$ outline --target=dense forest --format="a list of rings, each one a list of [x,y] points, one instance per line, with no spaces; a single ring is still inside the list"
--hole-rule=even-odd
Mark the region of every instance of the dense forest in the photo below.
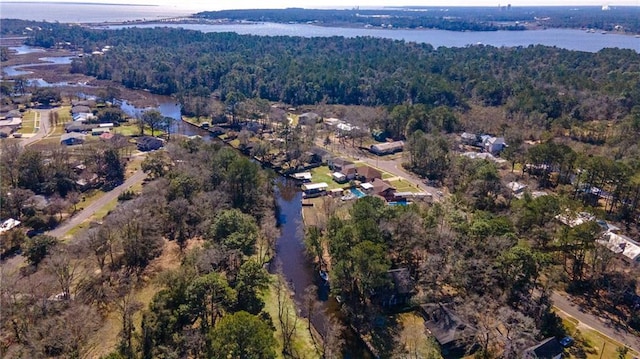
[[[594,54],[539,46],[523,48],[497,48],[486,46],[472,46],[464,48],[434,48],[430,45],[371,38],[309,38],[244,36],[228,33],[217,34],[175,29],[150,29],[96,30],[50,24],[48,28],[35,32],[29,42],[35,45],[50,47],[61,41],[68,41],[85,50],[94,50],[109,45],[114,47],[103,56],[93,56],[74,60],[72,71],[112,80],[132,89],[145,89],[154,93],[178,97],[187,115],[208,115],[215,110],[210,105],[212,96],[228,104],[243,98],[257,98],[297,105],[337,104],[350,105],[383,106],[391,112],[396,105],[424,105],[428,110],[443,105],[464,115],[471,106],[506,109],[510,123],[517,127],[550,129],[553,125],[568,126],[594,120],[621,120],[630,113],[633,106],[640,102],[639,71],[640,63],[634,50],[606,49]],[[380,125],[395,138],[403,137],[404,125],[398,126],[387,119]]]

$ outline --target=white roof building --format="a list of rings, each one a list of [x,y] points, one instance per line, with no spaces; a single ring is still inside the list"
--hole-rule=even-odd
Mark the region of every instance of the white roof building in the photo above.
[[[610,250],[615,253],[621,254],[632,261],[636,262],[640,262],[640,244],[628,237],[610,232],[606,232],[598,242],[606,247]]]

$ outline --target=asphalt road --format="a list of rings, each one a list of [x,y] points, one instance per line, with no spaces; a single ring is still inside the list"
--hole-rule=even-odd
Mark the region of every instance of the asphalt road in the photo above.
[[[138,170],[122,184],[110,191],[106,193],[100,198],[72,217],[68,219],[61,225],[53,230],[46,233],[47,234],[56,237],[61,238],[73,228],[93,216],[95,213],[117,197],[126,190],[138,183],[140,183],[145,179],[146,175],[142,170]]]
[[[583,324],[615,340],[624,344],[635,351],[640,353],[640,337],[626,331],[624,327],[618,325],[610,319],[596,316],[586,312],[579,306],[573,303],[566,297],[555,292],[552,295],[552,300],[556,308],[581,322]]]
[[[39,125],[39,129],[37,133],[33,136],[28,138],[25,138],[20,142],[24,148],[25,147],[40,140],[44,138],[48,135],[51,130],[50,115],[52,109],[45,109],[43,110],[39,109],[35,111],[40,118]]]

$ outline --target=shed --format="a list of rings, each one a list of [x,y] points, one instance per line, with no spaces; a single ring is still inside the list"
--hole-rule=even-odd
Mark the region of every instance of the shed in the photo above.
[[[477,145],[478,141],[478,137],[476,134],[472,133],[465,132],[461,134],[461,142],[464,144],[473,146]]]

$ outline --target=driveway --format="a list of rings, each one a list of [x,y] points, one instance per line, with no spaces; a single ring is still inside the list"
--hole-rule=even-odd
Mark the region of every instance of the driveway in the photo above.
[[[551,296],[554,306],[558,309],[581,322],[582,324],[591,328],[619,342],[624,344],[636,352],[640,353],[640,337],[628,332],[625,328],[618,325],[609,319],[596,316],[585,312],[577,305],[573,303],[566,297],[556,292],[554,292]]]
[[[100,198],[66,221],[58,227],[46,233],[47,234],[59,238],[63,238],[66,233],[76,226],[82,223],[93,216],[96,212],[115,199],[126,190],[135,185],[142,182],[145,179],[146,175],[141,169],[138,170],[122,184],[110,191],[106,193]]]

